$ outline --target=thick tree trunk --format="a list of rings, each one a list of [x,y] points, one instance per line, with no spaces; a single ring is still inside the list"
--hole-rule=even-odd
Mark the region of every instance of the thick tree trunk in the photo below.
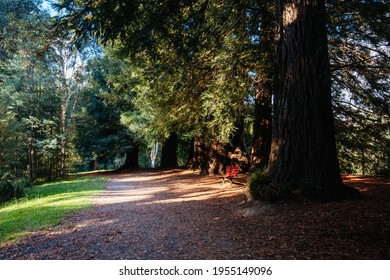
[[[206,146],[207,148],[207,153],[208,165],[207,174],[212,174],[210,175],[219,174],[223,174],[225,169],[226,165],[228,165],[230,161],[228,157],[228,145],[220,143],[221,142],[216,141],[212,141]]]
[[[162,168],[173,168],[178,167],[177,156],[177,151],[178,143],[177,134],[172,132],[168,139],[165,140],[162,147],[161,163],[160,166]]]
[[[272,4],[262,1],[264,2],[260,2],[261,7],[260,16],[261,27],[260,32],[260,44],[259,49],[262,62],[262,66],[258,70],[257,77],[256,92],[254,108],[253,139],[252,144],[250,164],[250,170],[253,171],[256,169],[265,167],[268,164],[271,147],[272,131],[272,87],[273,69],[274,47],[273,43],[274,21],[274,13],[271,8]]]
[[[200,137],[195,137],[193,144],[193,157],[190,163],[190,168],[193,170],[200,170],[201,175],[212,174],[220,174],[224,173],[224,169],[226,165],[230,163],[230,159],[228,157],[228,147],[226,144],[222,144],[217,141],[206,142],[205,140]]]
[[[134,146],[127,152],[126,153],[126,159],[124,165],[120,168],[123,169],[134,169],[139,168],[139,164],[138,157],[139,149],[138,145],[134,144]]]
[[[251,152],[250,169],[252,172],[256,169],[264,167],[268,164],[271,147],[272,131],[272,119],[271,96],[271,91],[268,84],[266,85],[264,81],[260,81],[257,87],[256,92],[256,96],[254,110],[255,112],[253,128],[253,139]]]
[[[200,136],[196,136],[195,138],[194,136],[193,147],[193,157],[191,161],[190,162],[190,168],[193,170],[200,170],[201,175],[208,174],[208,170],[209,166],[208,159],[207,145],[205,140],[201,137]]]
[[[273,123],[273,137],[268,172],[269,177],[275,187],[283,188],[284,192],[299,193],[306,197],[324,200],[337,200],[343,198],[346,193],[346,189],[342,183],[336,149],[331,101],[331,85],[325,21],[325,5],[324,0],[277,0],[277,10],[279,27],[277,42],[277,67],[275,100],[275,117]]]

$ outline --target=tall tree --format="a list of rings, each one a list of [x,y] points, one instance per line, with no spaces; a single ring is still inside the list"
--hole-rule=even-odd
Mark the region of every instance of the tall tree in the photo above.
[[[121,115],[123,111],[127,112],[131,106],[131,94],[122,87],[116,88],[115,85],[118,81],[121,65],[119,61],[107,55],[103,57],[97,56],[89,61],[86,67],[86,86],[81,92],[80,97],[80,101],[82,109],[76,114],[76,134],[73,140],[79,153],[83,159],[82,165],[86,168],[91,162],[113,167],[116,160],[125,157],[123,168],[127,169],[131,168],[138,167],[138,145],[126,127],[121,122]]]
[[[342,199],[346,194],[346,188],[342,182],[336,148],[331,99],[331,81],[327,42],[325,0],[278,0],[277,5],[278,26],[277,51],[277,67],[275,101],[275,108],[272,145],[268,173],[273,185],[285,194],[300,193],[307,197],[325,200]]]
[[[272,86],[274,55],[274,31],[275,27],[274,14],[274,5],[269,1],[259,1],[258,4],[257,10],[254,14],[257,18],[258,26],[256,26],[259,31],[259,43],[258,48],[259,56],[257,61],[260,65],[256,68],[255,97],[254,111],[253,130],[250,165],[252,171],[258,168],[263,168],[268,164],[271,146],[272,130]]]
[[[52,109],[57,105],[56,90],[54,83],[53,84],[54,76],[50,71],[50,66],[52,62],[50,55],[41,53],[40,52],[44,45],[48,29],[47,22],[48,18],[46,14],[34,10],[26,19],[19,19],[10,15],[9,14],[7,26],[2,30],[2,34],[14,34],[5,40],[6,46],[12,45],[12,51],[8,52],[8,56],[4,61],[4,67],[1,68],[0,73],[3,84],[0,90],[2,94],[3,100],[7,106],[8,113],[14,115],[15,120],[23,126],[24,132],[16,138],[23,142],[16,145],[25,146],[28,159],[26,160],[25,155],[20,156],[20,161],[25,163],[24,169],[28,169],[31,179],[34,180],[43,169],[41,163],[45,162],[46,153],[55,141],[57,139],[45,139],[49,128],[49,130],[55,127],[54,123],[57,115],[52,113]]]
[[[82,76],[83,75],[84,61],[81,54],[78,49],[71,45],[68,39],[64,35],[65,39],[61,38],[54,42],[51,47],[55,51],[57,63],[57,81],[61,100],[60,113],[60,131],[61,135],[60,148],[60,173],[62,176],[68,174],[68,168],[66,163],[68,154],[69,138],[69,127],[74,115],[78,99],[79,92],[83,85]]]

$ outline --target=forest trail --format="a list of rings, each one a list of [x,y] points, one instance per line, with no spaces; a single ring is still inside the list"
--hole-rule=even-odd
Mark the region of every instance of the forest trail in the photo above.
[[[14,244],[0,248],[0,259],[185,259],[390,259],[390,185],[388,180],[371,180],[352,177],[346,178],[348,182],[361,190],[363,194],[363,199],[332,203],[313,204],[283,203],[272,205],[256,202],[244,203],[243,186],[235,184],[232,188],[222,186],[219,176],[201,176],[191,171],[180,169],[163,171],[141,171],[114,174],[107,186],[107,190],[96,197],[93,209],[76,213],[66,219],[57,227],[39,231]]]

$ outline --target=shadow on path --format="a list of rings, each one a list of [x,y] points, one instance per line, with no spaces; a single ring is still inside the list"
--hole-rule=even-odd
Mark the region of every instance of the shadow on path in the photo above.
[[[0,248],[0,259],[130,259],[140,259],[144,260],[157,259],[344,259],[390,259],[390,185],[389,180],[362,177],[345,177],[346,182],[361,190],[362,199],[327,203],[292,203],[266,204],[258,202],[250,202],[244,203],[243,186],[235,185],[231,188],[223,188],[219,176],[201,176],[186,170],[177,169],[162,171],[141,171],[126,173],[113,174],[106,191],[96,197],[95,204],[92,210],[79,212],[66,219],[57,227],[44,231],[40,231],[14,244]]]

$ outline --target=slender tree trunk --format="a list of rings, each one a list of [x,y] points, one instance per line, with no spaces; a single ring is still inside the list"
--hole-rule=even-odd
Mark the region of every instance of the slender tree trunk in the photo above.
[[[223,144],[222,148],[226,149],[224,153],[223,150],[220,150],[219,154],[225,156],[221,158],[223,163],[223,170],[218,173],[224,173],[226,166],[232,164],[232,162],[240,166],[241,170],[245,171],[249,169],[250,158],[249,157],[245,146],[244,137],[244,126],[245,120],[241,113],[240,117],[236,124],[237,129],[234,134],[231,140],[231,144],[227,146]]]
[[[33,120],[29,120],[31,121],[30,128],[30,135],[28,145],[28,150],[29,170],[29,176],[31,181],[35,181],[35,180],[37,177],[37,156],[36,149],[34,144],[35,136],[34,122]]]
[[[160,144],[158,141],[157,143],[155,143],[151,149],[150,155],[151,167],[151,168],[155,168],[156,167],[156,163],[159,150]]]
[[[67,146],[67,142],[66,119],[67,107],[65,104],[61,104],[60,120],[61,132],[62,136],[60,144],[60,175],[62,176],[66,175],[67,171],[66,170],[66,162]],[[66,88],[62,90],[66,91]]]
[[[255,98],[254,111],[253,137],[250,164],[250,170],[253,171],[256,169],[264,167],[268,164],[271,147],[272,131],[272,85],[273,71],[274,49],[273,41],[274,23],[274,13],[272,8],[272,4],[267,1],[261,1],[260,21],[261,25],[260,34],[260,54],[262,62],[262,65],[257,74],[256,94]]]
[[[160,168],[173,168],[178,167],[177,156],[178,139],[176,133],[171,133],[171,134],[168,139],[166,139],[162,146],[162,152]]]
[[[33,143],[33,138],[31,138],[29,142],[28,154],[29,156],[29,176],[31,181],[35,181],[35,180],[37,177],[37,161],[36,150]]]
[[[273,123],[273,137],[268,172],[269,177],[275,187],[281,188],[286,193],[299,193],[309,198],[324,200],[337,200],[343,198],[346,193],[340,174],[335,141],[333,118],[331,102],[331,84],[325,21],[325,0],[277,0],[278,25],[277,42],[277,72],[275,78],[275,117]]]
[[[192,164],[194,159],[194,148],[195,140],[194,136],[191,140],[190,145],[186,166],[188,166],[192,168]]]

